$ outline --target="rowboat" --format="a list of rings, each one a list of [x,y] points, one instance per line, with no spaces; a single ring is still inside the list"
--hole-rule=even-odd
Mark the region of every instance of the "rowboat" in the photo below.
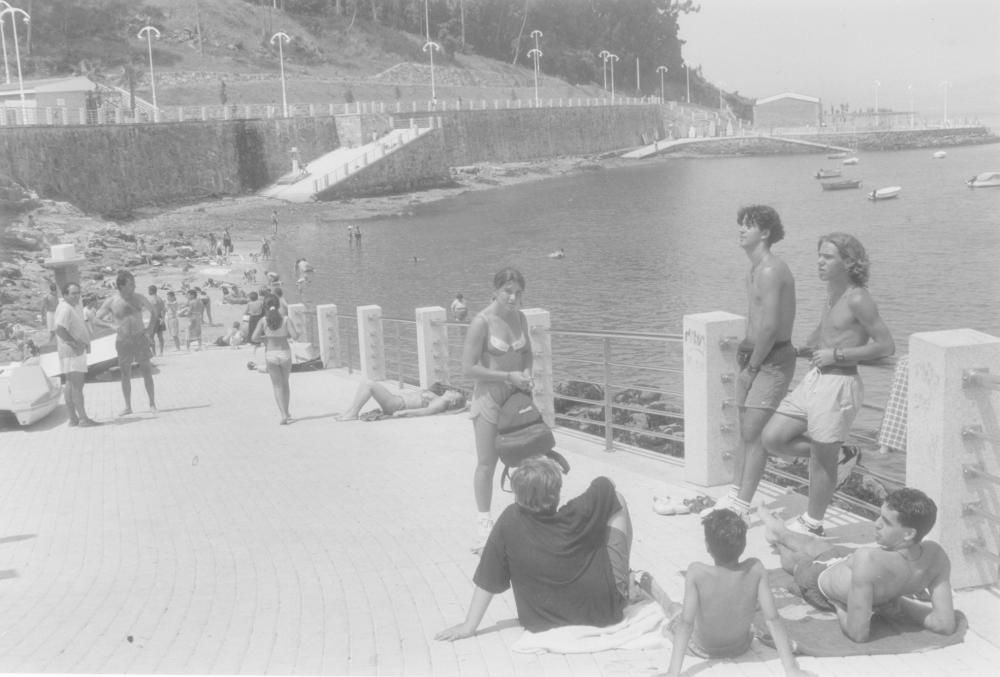
[[[59,404],[62,390],[57,380],[49,377],[38,363],[24,364],[14,363],[0,367],[0,411],[12,411],[21,426],[28,426],[45,417]]]
[[[870,192],[867,196],[868,199],[874,201],[886,200],[898,197],[898,196],[902,189],[900,186],[890,186],[877,189]]]
[[[946,151],[937,151],[932,154],[933,159],[943,159],[947,157],[947,155]]]
[[[861,179],[847,179],[839,181],[829,181],[821,183],[822,189],[829,191],[851,189],[855,189],[860,187],[861,183]]]
[[[840,159],[848,157],[848,153],[844,152],[840,152],[836,153],[830,154],[826,157],[829,159]]]
[[[973,177],[967,181],[967,185],[974,188],[981,187],[995,187],[1000,186],[1000,172],[983,172]]]
[[[835,169],[819,169],[814,176],[817,179],[823,179],[839,177],[842,175],[841,170]]]
[[[855,157],[851,157],[843,160],[842,163],[844,165],[855,165],[859,163],[859,158]]]

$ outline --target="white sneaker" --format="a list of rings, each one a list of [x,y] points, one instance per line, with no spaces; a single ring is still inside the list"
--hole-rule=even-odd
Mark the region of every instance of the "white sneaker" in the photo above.
[[[790,531],[802,534],[816,536],[821,538],[825,537],[825,530],[822,524],[817,527],[811,527],[803,520],[803,515],[788,520],[785,525]]]

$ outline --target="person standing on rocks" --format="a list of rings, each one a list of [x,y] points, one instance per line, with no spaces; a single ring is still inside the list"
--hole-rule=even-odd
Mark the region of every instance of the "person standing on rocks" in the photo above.
[[[151,350],[155,355],[156,349],[156,340],[158,340],[159,346],[159,353],[162,357],[164,350],[164,332],[166,328],[165,318],[166,314],[166,305],[162,297],[158,297],[156,285],[148,285],[149,302],[155,307],[159,319],[153,330],[153,335],[150,340]]]
[[[61,371],[65,382],[64,394],[69,417],[69,426],[92,427],[99,424],[86,415],[83,391],[91,336],[84,317],[81,301],[81,290],[78,283],[70,282],[64,286],[62,299],[56,307],[54,325]]]
[[[50,282],[48,295],[44,297],[41,308],[42,314],[46,322],[46,327],[49,332],[48,343],[54,342],[56,338],[55,323],[55,312],[60,302],[57,285]]]
[[[116,348],[121,376],[121,386],[126,408],[118,415],[123,416],[132,414],[131,397],[131,381],[132,365],[138,362],[143,377],[151,414],[157,414],[151,360],[150,341],[159,320],[156,308],[143,296],[135,292],[136,286],[132,272],[121,270],[116,277],[117,294],[110,297],[103,303],[97,314],[97,320],[104,320],[109,317],[117,331]],[[143,324],[143,311],[148,311],[150,315],[149,326]]]

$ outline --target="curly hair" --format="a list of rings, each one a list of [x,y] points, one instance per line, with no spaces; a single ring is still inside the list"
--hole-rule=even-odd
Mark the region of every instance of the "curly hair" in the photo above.
[[[769,247],[782,240],[785,234],[782,222],[778,214],[772,207],[764,205],[750,205],[739,208],[737,216],[737,223],[742,226],[748,226],[754,225],[760,230],[768,230],[767,242]]]
[[[851,283],[860,287],[866,287],[869,279],[870,271],[870,262],[866,250],[859,240],[850,234],[839,232],[834,232],[820,237],[817,244],[817,251],[827,242],[835,246],[840,257],[844,263]]]
[[[712,512],[702,520],[707,548],[710,555],[718,562],[730,562],[737,561],[744,551],[746,546],[747,523],[733,511],[728,509],[721,509]]]
[[[908,488],[902,488],[888,494],[884,502],[886,506],[898,513],[901,526],[915,529],[916,533],[914,542],[919,543],[935,524],[937,513],[937,505],[924,493],[916,489]]]

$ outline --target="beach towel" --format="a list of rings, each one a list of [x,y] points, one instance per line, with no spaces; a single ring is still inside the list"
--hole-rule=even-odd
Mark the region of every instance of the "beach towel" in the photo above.
[[[358,417],[359,420],[368,422],[379,421],[389,419],[400,419],[391,414],[387,414],[378,408],[361,413]],[[467,404],[461,408],[444,411],[434,416],[454,414],[465,412],[469,409],[469,405]]]
[[[791,575],[780,569],[769,570],[770,581],[776,604],[785,624],[789,636],[797,645],[796,654],[819,657],[916,653],[928,651],[962,642],[969,624],[962,612],[956,612],[959,619],[958,628],[954,634],[946,636],[927,631],[920,626],[904,624],[874,616],[872,620],[870,641],[863,643],[855,643],[843,634],[835,613],[821,611],[808,604],[795,592],[796,588]],[[767,625],[759,612],[753,623],[759,636],[767,634]]]
[[[619,649],[661,649],[667,647],[667,641],[661,633],[666,619],[661,607],[650,599],[629,604],[624,610],[623,620],[615,625],[603,627],[577,625],[560,627],[534,633],[527,631],[511,646],[512,651],[519,653],[558,653],[562,654],[591,653]]]

